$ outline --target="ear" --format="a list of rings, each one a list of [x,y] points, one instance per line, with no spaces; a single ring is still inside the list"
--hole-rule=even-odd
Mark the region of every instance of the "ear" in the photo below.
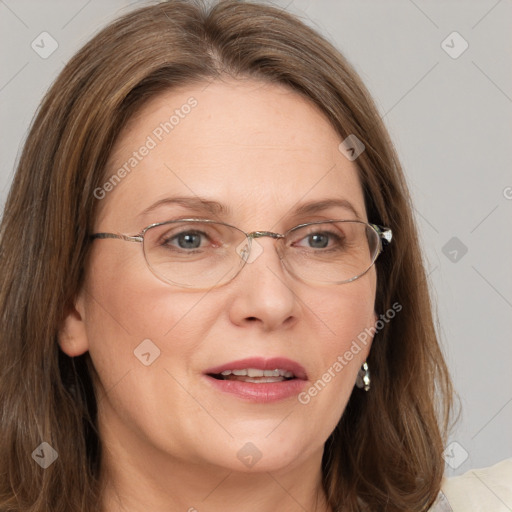
[[[81,355],[87,351],[89,347],[85,323],[85,312],[83,292],[81,291],[76,300],[70,307],[58,333],[58,342],[61,349],[64,353],[71,357],[75,357]]]

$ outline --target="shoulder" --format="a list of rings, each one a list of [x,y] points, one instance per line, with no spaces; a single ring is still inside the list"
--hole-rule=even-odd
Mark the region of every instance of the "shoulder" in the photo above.
[[[471,470],[460,476],[444,479],[439,496],[429,512],[475,512],[480,511],[509,512],[512,508],[512,457],[489,467]]]

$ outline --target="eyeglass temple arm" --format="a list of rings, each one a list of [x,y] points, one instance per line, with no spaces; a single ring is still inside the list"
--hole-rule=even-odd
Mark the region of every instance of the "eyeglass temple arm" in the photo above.
[[[141,235],[131,236],[124,235],[120,234],[108,233],[97,233],[92,235],[91,234],[91,239],[104,239],[108,238],[117,239],[121,239],[126,241],[135,242],[141,242],[143,241],[143,237]]]
[[[377,232],[385,245],[389,245],[392,239],[392,230],[383,226],[380,226],[375,224],[371,224],[371,225]]]

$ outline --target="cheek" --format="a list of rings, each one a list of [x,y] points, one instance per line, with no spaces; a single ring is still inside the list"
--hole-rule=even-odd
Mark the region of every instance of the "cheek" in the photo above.
[[[318,293],[314,298],[314,312],[321,321],[325,335],[320,346],[322,352],[327,359],[325,363],[333,362],[337,356],[342,354],[349,349],[353,341],[358,339],[358,336],[375,323],[376,317],[374,309],[376,285],[375,272],[369,274],[353,282],[342,285],[338,288],[331,288]],[[360,335],[359,340],[365,337]]]
[[[321,321],[323,335],[318,337],[318,341],[311,351],[311,359],[316,358],[318,364],[314,375],[310,375],[310,386],[298,398],[299,402],[308,409],[311,417],[318,418],[317,428],[325,431],[325,436],[329,435],[341,416],[353,390],[357,374],[362,364],[368,356],[372,341],[372,333],[370,329],[375,323],[374,301],[375,297],[375,276],[369,275],[365,278],[343,285],[343,289],[325,292],[317,297],[315,311]]]
[[[98,377],[95,382],[98,395],[99,416],[103,427],[121,433],[129,424],[145,438],[157,440],[167,450],[177,453],[193,449],[176,433],[197,431],[196,421],[199,417],[204,424],[205,436],[215,427],[211,418],[187,393],[189,374],[194,371],[194,362],[201,345],[207,337],[208,331],[218,318],[218,312],[201,292],[181,292],[156,279],[147,268],[142,258],[142,265],[127,259],[123,265],[105,253],[105,257],[98,258],[92,263],[85,289],[87,300],[86,307],[87,333],[90,355]]]
[[[142,255],[133,254],[129,257],[105,251],[91,261],[86,284],[86,326],[90,354],[105,389],[115,384],[128,370],[139,372],[146,362],[157,368],[170,357],[184,361],[190,358],[204,337],[204,331],[215,316],[215,311],[208,311],[201,300],[203,294],[191,292],[178,292],[155,277],[146,266]]]

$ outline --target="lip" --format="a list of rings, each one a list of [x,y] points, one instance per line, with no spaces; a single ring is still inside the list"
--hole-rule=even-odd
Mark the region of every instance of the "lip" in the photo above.
[[[233,361],[210,368],[204,372],[204,377],[212,387],[218,391],[232,395],[243,400],[261,403],[265,403],[283,400],[292,396],[296,396],[302,391],[306,384],[307,380],[307,375],[303,366],[292,360],[281,357],[272,358],[254,357]],[[213,374],[218,374],[226,370],[246,369],[251,368],[263,370],[269,370],[280,369],[292,372],[296,376],[293,379],[280,382],[264,383],[255,383],[232,380],[218,380],[211,376]]]

